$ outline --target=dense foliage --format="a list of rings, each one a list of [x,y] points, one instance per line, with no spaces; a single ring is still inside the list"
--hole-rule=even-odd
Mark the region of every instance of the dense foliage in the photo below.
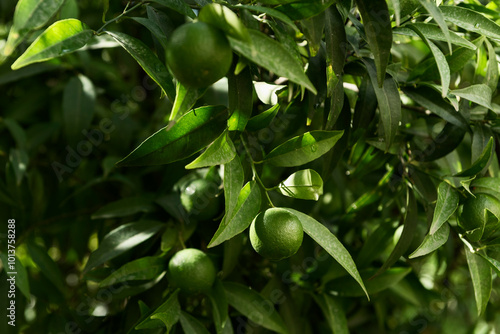
[[[303,333],[493,333],[500,330],[500,150],[500,96],[499,92],[500,0],[276,0],[212,2],[208,0],[80,1],[74,0],[1,0],[0,5],[0,122],[1,310],[15,300],[15,326],[2,314],[1,333]],[[216,49],[178,51],[198,35],[170,38],[180,26],[191,28],[208,26]],[[274,224],[261,213],[273,206],[291,224]],[[15,270],[15,298],[7,297],[9,271]],[[208,37],[195,40],[201,49]],[[183,284],[193,278],[193,290]]]

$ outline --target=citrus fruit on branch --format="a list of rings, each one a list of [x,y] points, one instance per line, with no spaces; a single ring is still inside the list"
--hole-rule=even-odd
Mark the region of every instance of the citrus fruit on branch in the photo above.
[[[215,281],[216,274],[216,270],[211,260],[205,253],[200,250],[192,248],[187,248],[176,253],[169,261],[167,276],[170,283],[174,287],[179,288],[183,291],[189,293],[203,292],[209,290]]]
[[[232,51],[229,43],[224,33],[217,28],[209,24],[202,22],[196,22],[185,24],[176,29],[171,36],[166,53],[166,57],[167,63],[175,78],[185,86],[193,88],[200,88],[207,87],[225,76],[231,66],[232,58]]]
[[[274,261],[278,261],[289,257],[296,253],[302,244],[303,236],[303,229],[299,220],[296,216],[285,209],[281,208],[270,208],[258,214],[254,219],[250,227],[250,241],[255,251],[264,257]]]

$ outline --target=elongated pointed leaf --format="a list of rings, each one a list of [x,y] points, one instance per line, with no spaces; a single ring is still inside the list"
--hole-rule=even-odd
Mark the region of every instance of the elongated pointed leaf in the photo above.
[[[451,41],[450,33],[448,29],[448,27],[444,19],[444,17],[439,8],[434,1],[428,0],[419,0],[420,3],[433,18],[439,26],[443,33],[448,44],[449,50],[451,54],[452,52]]]
[[[195,88],[187,87],[178,82],[177,81],[175,98],[169,118],[169,121],[173,122],[177,122],[179,118],[183,116],[193,107],[200,97],[202,97],[206,91],[206,88]]]
[[[225,131],[211,144],[207,148],[202,154],[189,164],[184,167],[187,169],[193,169],[198,168],[218,165],[227,163],[234,159],[236,155],[236,150],[232,141],[231,140],[227,131]]]
[[[275,104],[275,105],[263,112],[258,115],[255,116],[250,119],[247,124],[246,129],[250,131],[255,131],[260,130],[270,125],[273,120],[277,114],[280,108],[280,104]]]
[[[299,166],[305,164],[318,158],[329,151],[333,147],[343,134],[343,131],[312,131],[293,138],[280,145],[274,149],[266,156],[265,161],[275,166],[288,167]]]
[[[485,193],[483,194],[488,194],[494,197],[500,201],[500,177],[484,177],[480,178],[474,180],[471,184],[471,186],[474,190],[473,189],[474,194]]]
[[[126,157],[117,163],[117,166],[128,166],[155,165],[166,164],[186,158],[190,156],[204,148],[216,139],[226,129],[227,112],[226,108],[222,106],[207,106],[190,111],[185,115],[174,125],[168,130],[168,126],[159,130],[148,138]]]
[[[232,217],[232,213],[238,202],[239,195],[242,189],[244,182],[244,171],[241,164],[239,157],[236,155],[234,159],[224,165],[224,170],[223,183],[224,187],[225,209],[225,216]]]
[[[467,246],[465,248],[466,258],[468,264],[474,291],[478,315],[481,315],[485,310],[489,300],[492,288],[492,274],[490,264],[490,262],[486,260],[478,254],[471,253]]]
[[[27,153],[24,149],[10,149],[9,160],[14,171],[16,179],[16,183],[19,187],[25,175],[28,168],[29,161],[29,157]]]
[[[189,7],[185,1],[181,0],[150,0],[152,1],[159,4],[178,12],[179,13],[188,16],[193,19],[195,19],[196,15],[193,10]]]
[[[409,256],[410,259],[413,258],[426,255],[431,253],[446,243],[449,237],[450,230],[449,225],[445,223],[433,234],[430,234],[426,236],[419,247],[411,254]]]
[[[89,129],[93,116],[96,97],[96,92],[93,83],[85,76],[81,74],[71,78],[66,85],[63,96],[63,111],[64,129],[69,142],[73,144],[82,139],[82,131]]]
[[[491,104],[492,96],[492,92],[491,88],[487,85],[483,84],[475,84],[477,85],[472,85],[461,89],[457,89],[450,91],[450,93],[478,104],[490,109],[492,108]]]
[[[229,131],[244,131],[252,113],[253,105],[253,89],[252,76],[248,65],[245,69],[238,74],[230,73],[228,75],[229,110],[231,115],[228,121],[228,127]]]
[[[65,55],[75,51],[86,45],[93,35],[93,31],[80,21],[76,19],[68,19],[57,21],[46,29],[10,67],[15,70],[30,64],[44,61]]]
[[[207,292],[207,294],[211,302],[212,308],[212,314],[217,333],[223,333],[223,329],[225,325],[228,320],[228,304],[223,284],[218,278],[216,280],[211,290]]]
[[[114,272],[104,280],[100,282],[99,286],[104,287],[122,282],[138,280],[151,280],[159,276],[166,268],[166,264],[165,259],[154,257],[144,257],[127,263]]]
[[[250,35],[252,42],[245,42],[231,37],[229,38],[231,45],[234,50],[258,65],[263,67],[298,84],[303,86],[315,94],[317,93],[316,89],[312,84],[304,72],[302,66],[281,44],[262,33],[255,30],[249,30]]]
[[[93,219],[103,219],[123,217],[129,216],[137,213],[144,212],[152,212],[155,208],[152,199],[147,196],[141,196],[125,198],[106,204],[97,210],[91,217]]]
[[[64,3],[64,0],[54,0],[50,1],[38,0],[19,0],[14,13],[13,23],[4,50],[4,54],[7,56],[11,55],[15,49],[27,36],[31,31],[43,27],[56,13]]]
[[[366,282],[366,289],[369,294],[374,294],[382,291],[396,284],[411,272],[412,268],[404,268],[399,267],[395,268],[392,268],[379,275],[374,276],[377,270],[378,269],[370,269],[362,270],[360,273]],[[347,277],[344,276],[327,283],[326,289],[337,292],[339,296],[347,297],[359,297],[363,296],[363,291],[360,287]]]
[[[318,200],[323,193],[323,181],[320,175],[315,171],[311,169],[307,169],[298,171],[289,176],[286,180],[282,181],[278,186],[277,190],[282,194],[289,197],[310,200]]]
[[[498,81],[500,76],[499,74],[498,63],[496,56],[496,52],[494,48],[488,39],[485,39],[485,44],[487,45],[488,53],[488,62],[485,83],[491,90],[493,92],[496,90]]]
[[[246,286],[241,284],[229,282],[225,282],[223,283],[228,302],[233,307],[239,312],[254,322],[266,328],[283,334],[287,334],[288,332],[282,319],[279,314],[274,308],[273,303],[265,298],[257,292]]]
[[[171,101],[174,101],[175,97],[175,89],[171,75],[167,68],[149,48],[140,40],[121,32],[106,31],[106,33],[115,39],[138,63],[151,78],[160,86],[162,90]]]
[[[363,59],[376,95],[380,112],[381,121],[384,129],[386,151],[388,150],[392,143],[396,135],[401,118],[401,102],[398,89],[394,80],[389,76],[385,78],[380,86],[376,84],[377,80],[373,61],[368,59]]]
[[[362,280],[355,263],[347,250],[337,238],[322,224],[308,215],[293,209],[287,208],[285,209],[297,216],[302,225],[304,232],[310,236],[314,240],[336,260],[356,281],[365,293],[369,299],[368,293]]]
[[[316,294],[313,295],[314,299],[318,305],[321,309],[330,327],[334,334],[349,334],[349,330],[347,325],[347,321],[345,313],[341,303],[337,298],[325,293],[323,293],[318,295]]]
[[[59,266],[55,263],[53,259],[48,255],[47,250],[36,244],[33,242],[29,241],[25,244],[27,245],[27,249],[32,261],[34,262],[46,278],[57,288],[63,293],[67,292],[65,281]]]
[[[428,23],[416,22],[411,24],[417,27],[424,36],[429,39],[440,41],[447,41],[447,39],[440,27],[434,24]],[[450,38],[450,43],[461,46],[475,51],[477,47],[472,43],[466,39],[451,31],[448,31]],[[393,29],[393,33],[398,34],[409,36],[417,37],[419,36],[416,32],[409,28],[405,26]]]
[[[417,88],[405,88],[404,93],[417,103],[423,107],[429,110],[445,120],[459,127],[466,129],[468,128],[468,124],[464,117],[454,109],[452,105],[448,104],[435,90],[429,87],[425,86],[421,86]]]
[[[468,176],[473,176],[479,174],[483,169],[487,167],[489,162],[490,162],[491,155],[493,154],[493,137],[490,137],[490,138],[487,145],[480,156],[479,157],[469,168],[463,171],[456,174],[455,176],[465,177]]]
[[[155,21],[152,20],[147,18],[139,17],[133,17],[129,18],[141,24],[148,29],[155,38],[157,38],[162,47],[165,49],[168,47],[168,40],[166,35],[165,34]],[[150,7],[151,8],[149,5],[148,11]]]
[[[446,20],[460,27],[469,31],[474,32],[487,37],[499,40],[500,38],[500,26],[491,20],[479,13],[463,7],[457,6],[439,6],[440,9],[445,19]]]
[[[161,317],[165,319],[166,315],[158,317],[151,317],[156,314],[161,313],[166,313],[173,323],[177,319],[178,321],[181,312],[180,305],[178,300],[179,288],[170,295],[166,301],[153,311],[142,321],[134,328],[138,330],[159,328],[165,325],[159,318]]]
[[[106,262],[141,243],[155,235],[164,225],[162,222],[144,220],[136,222],[124,224],[113,230],[106,235],[100,243],[98,248],[91,254],[85,268],[84,272],[85,272]]]
[[[399,239],[396,245],[387,259],[374,276],[377,276],[383,273],[400,259],[408,249],[414,237],[416,230],[418,222],[417,202],[413,193],[410,189],[409,191],[408,200],[403,230]]]
[[[408,27],[416,32],[430,49],[433,56],[435,60],[440,74],[442,91],[442,96],[446,97],[448,93],[451,78],[451,74],[449,66],[447,62],[446,58],[440,49],[423,34],[417,26],[409,24]]]
[[[459,195],[457,191],[450,185],[446,182],[441,182],[438,187],[438,197],[431,225],[429,234],[431,235],[438,231],[441,227],[458,208],[459,200]]]
[[[481,252],[475,253],[479,255],[484,259],[485,259],[493,270],[496,271],[497,275],[500,275],[500,261],[499,261],[496,259],[486,255]]]
[[[252,4],[253,5],[247,5],[239,4],[233,7],[236,8],[240,8],[247,9],[250,11],[254,11],[262,13],[266,13],[265,14],[278,19],[282,21],[296,31],[298,31],[298,29],[292,19],[291,19],[284,13],[275,9],[256,5]],[[265,2],[259,1],[263,4]]]
[[[242,232],[249,226],[254,218],[259,213],[261,202],[261,193],[259,187],[255,181],[249,181],[241,190],[236,207],[234,209],[231,217],[225,216],[221,222],[219,227],[209,244],[208,247],[214,247]]]
[[[29,277],[26,269],[16,256],[14,263],[9,263],[7,253],[1,253],[0,258],[2,262],[3,269],[6,274],[10,276],[10,273],[15,273],[16,278],[15,283],[17,287],[25,297],[29,300],[31,299]]]
[[[376,69],[376,80],[372,79],[373,82],[378,82],[378,86],[381,87],[384,85],[386,74],[386,69],[389,61],[391,46],[392,48],[392,35],[390,17],[388,7],[385,0],[356,0],[357,5],[362,18],[365,31],[368,43],[374,56]]]
[[[194,317],[189,314],[189,313],[182,311],[181,310],[179,319],[182,327],[184,331],[184,333],[201,334],[208,334],[210,333],[202,323]]]

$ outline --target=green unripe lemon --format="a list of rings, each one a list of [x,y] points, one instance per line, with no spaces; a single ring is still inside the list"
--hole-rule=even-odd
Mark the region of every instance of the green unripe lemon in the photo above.
[[[219,213],[220,201],[220,197],[217,196],[218,190],[216,183],[203,179],[198,179],[189,183],[181,192],[181,203],[191,217],[196,220],[201,221],[209,220],[213,218]]]
[[[288,211],[282,208],[271,208],[259,213],[254,219],[250,227],[250,239],[252,246],[257,253],[271,260],[276,261],[284,259],[289,257],[296,253],[302,244],[303,236],[303,228],[298,218]]]
[[[174,287],[179,288],[183,291],[189,293],[195,293],[209,290],[212,286],[215,280],[216,274],[216,270],[211,260],[205,253],[200,250],[192,248],[188,248],[177,252],[170,260],[168,266],[168,276],[169,281]]]
[[[232,61],[232,51],[229,43],[226,37],[222,31],[204,22],[197,22],[193,23],[186,23],[175,30],[172,34],[166,52],[166,59],[169,67],[176,79],[186,86],[194,88],[200,88],[207,87],[225,76],[229,69]]]
[[[460,216],[460,224],[468,233],[468,238],[472,241],[478,241],[485,237],[486,237],[495,232],[499,228],[500,210],[500,202],[495,197],[485,194],[479,193],[481,194],[476,194],[476,197],[471,197],[464,203],[462,212]]]

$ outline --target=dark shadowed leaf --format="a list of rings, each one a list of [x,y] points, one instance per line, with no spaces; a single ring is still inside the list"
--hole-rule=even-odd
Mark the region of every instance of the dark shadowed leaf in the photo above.
[[[115,271],[109,276],[107,278],[100,282],[99,286],[104,287],[118,283],[129,281],[142,280],[152,280],[161,274],[166,268],[166,263],[165,259],[157,257],[144,257],[127,263]]]
[[[85,272],[110,260],[141,243],[155,235],[164,225],[163,223],[155,221],[144,220],[122,225],[108,233],[99,244],[99,246],[95,251],[91,253],[84,270]]]
[[[188,16],[193,19],[197,18],[196,17],[195,13],[193,11],[185,1],[181,0],[151,0],[151,1],[159,4],[174,10],[181,14]]]
[[[487,145],[484,149],[482,153],[474,163],[467,169],[455,175],[456,176],[464,177],[477,175],[487,167],[490,161],[491,156],[493,153],[493,137],[490,137]]]
[[[142,212],[150,212],[154,211],[155,207],[152,198],[143,195],[136,197],[124,198],[107,204],[98,209],[91,217],[93,219],[105,219],[112,218],[123,217],[131,215]]]
[[[175,290],[168,298],[165,302],[164,302],[157,308],[153,311],[142,321],[134,328],[138,330],[159,328],[165,326],[165,322],[161,321],[159,317],[151,317],[159,313],[164,313],[162,317],[164,320],[169,319],[168,322],[173,324],[178,321],[181,312],[180,305],[178,299],[179,290]]]
[[[233,307],[239,312],[250,319],[252,321],[266,328],[282,334],[287,334],[288,332],[282,319],[279,314],[274,308],[273,303],[265,298],[257,292],[246,286],[241,284],[230,282],[225,282],[223,283],[228,302]]]
[[[231,115],[228,121],[228,127],[229,131],[244,131],[252,113],[253,105],[253,85],[251,72],[249,66],[248,66],[237,75],[231,72],[228,75],[229,111]]]
[[[31,241],[28,241],[26,244],[28,252],[32,260],[37,266],[46,278],[52,283],[63,293],[67,292],[67,287],[61,271],[58,265],[48,254],[47,250],[38,245]]]
[[[30,64],[44,61],[65,55],[75,51],[86,45],[93,35],[93,31],[80,21],[76,19],[68,19],[57,21],[46,29],[10,67],[15,70]]]
[[[218,278],[216,280],[211,290],[207,292],[207,294],[211,302],[212,310],[212,314],[217,333],[223,333],[223,329],[225,325],[228,320],[228,304],[223,284]]]
[[[349,331],[346,317],[345,312],[341,303],[337,298],[325,293],[320,294],[313,294],[314,299],[318,305],[321,309],[330,327],[334,334],[349,334]]]
[[[343,131],[312,131],[293,138],[273,149],[266,157],[264,161],[276,166],[287,167],[299,166],[314,160],[326,153],[333,147],[343,134]]]
[[[17,257],[15,257],[15,263],[9,263],[7,253],[3,252],[5,253],[0,253],[0,258],[2,262],[3,269],[8,276],[10,276],[10,273],[15,273],[15,283],[17,287],[25,297],[29,300],[31,299],[29,279],[28,273],[26,269],[22,263],[21,263]]]
[[[184,333],[201,334],[208,334],[210,333],[206,328],[199,320],[192,316],[188,313],[181,310],[179,319],[182,327],[184,331]]]
[[[168,126],[159,130],[148,138],[126,157],[117,163],[117,166],[133,166],[166,164],[186,158],[203,149],[217,138],[226,129],[227,109],[223,106],[208,106],[195,109],[189,112],[182,117],[168,130]]]
[[[335,2],[334,0],[327,0],[323,1],[306,1],[288,4],[281,1],[278,2],[282,4],[279,6],[275,8],[282,12],[295,21],[300,20],[306,19],[312,17],[321,13],[327,8]]]
[[[115,39],[138,63],[144,70],[161,88],[171,101],[174,101],[175,97],[175,88],[172,79],[172,77],[166,67],[150,49],[140,40],[121,32],[106,31],[106,33]]]

